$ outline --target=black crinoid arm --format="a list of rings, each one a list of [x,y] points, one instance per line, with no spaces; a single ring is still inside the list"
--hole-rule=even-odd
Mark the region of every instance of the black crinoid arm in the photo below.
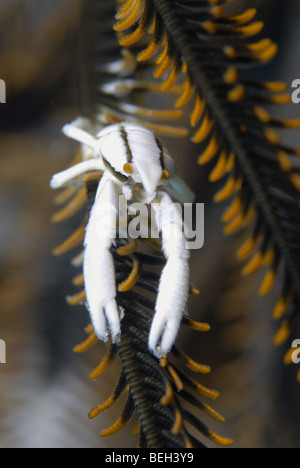
[[[257,9],[252,8],[234,15],[230,13],[231,1],[199,0],[141,0],[137,2],[121,2],[115,27],[123,47],[144,46],[137,56],[138,61],[153,64],[155,78],[162,78],[162,88],[166,90],[181,83],[182,95],[174,102],[175,108],[185,107],[190,119],[193,142],[199,146],[199,164],[203,165],[215,160],[216,164],[210,175],[210,182],[216,182],[226,177],[225,187],[216,194],[215,201],[220,202],[231,199],[231,204],[223,216],[226,234],[232,233],[252,222],[254,231],[238,253],[239,259],[252,258],[244,270],[244,274],[252,274],[264,267],[268,268],[260,290],[260,296],[268,295],[275,283],[280,289],[279,298],[274,311],[274,318],[283,322],[274,341],[276,345],[281,345],[299,331],[300,283],[299,228],[300,224],[299,203],[300,178],[297,160],[300,152],[285,144],[285,130],[299,128],[300,120],[279,120],[271,116],[270,107],[287,104],[292,100],[285,83],[273,82],[260,82],[249,79],[249,70],[255,66],[260,66],[269,61],[276,55],[277,47],[270,39],[260,38],[263,22],[256,20]]]
[[[149,351],[148,342],[149,332],[154,312],[156,294],[159,281],[159,272],[164,263],[163,255],[156,254],[146,254],[137,250],[138,244],[126,241],[119,242],[111,251],[115,260],[116,275],[118,283],[118,305],[122,310],[121,339],[119,344],[108,343],[106,355],[90,375],[91,380],[104,378],[107,371],[118,357],[121,362],[121,374],[111,396],[104,403],[90,411],[90,418],[94,418],[110,408],[123,394],[127,394],[126,403],[119,419],[100,434],[104,437],[113,436],[129,423],[134,413],[138,416],[138,424],[132,432],[139,435],[138,446],[146,448],[204,448],[204,438],[222,446],[232,445],[232,440],[218,435],[202,422],[201,414],[208,416],[221,424],[225,419],[206,403],[201,401],[200,397],[213,400],[219,397],[219,393],[202,385],[193,377],[191,372],[198,374],[208,374],[210,370],[209,366],[198,364],[175,346],[169,358],[159,360]],[[98,343],[93,329],[90,325],[86,330],[89,337],[74,349],[78,353],[86,352]],[[196,333],[209,331],[210,326],[185,317],[182,324],[192,329]]]

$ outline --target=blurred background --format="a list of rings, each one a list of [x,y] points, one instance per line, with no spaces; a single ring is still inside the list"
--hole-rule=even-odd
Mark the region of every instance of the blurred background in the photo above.
[[[113,369],[101,382],[92,382],[86,377],[105,353],[102,346],[83,356],[74,355],[72,348],[84,339],[84,328],[89,320],[85,308],[66,306],[64,299],[69,292],[73,272],[68,258],[53,258],[51,251],[66,238],[77,224],[76,218],[59,226],[50,222],[55,209],[49,183],[52,175],[66,167],[74,157],[76,146],[61,134],[62,125],[78,116],[78,38],[81,14],[81,0],[2,0],[0,6],[0,76],[7,84],[7,104],[0,104],[0,335],[7,345],[7,365],[0,365],[0,448],[47,448],[134,447],[135,439],[126,428],[117,436],[102,441],[97,435],[100,431],[114,422],[119,415],[117,407],[94,421],[88,419],[89,410],[109,396],[118,375],[118,369]],[[275,298],[258,299],[256,294],[261,277],[245,279],[241,276],[241,265],[235,259],[236,239],[223,237],[220,217],[225,207],[213,205],[211,200],[218,187],[207,182],[208,168],[203,170],[192,164],[188,165],[175,146],[181,174],[197,193],[197,200],[206,203],[205,220],[205,247],[193,255],[193,280],[204,293],[191,302],[191,315],[196,319],[209,322],[214,329],[208,335],[195,340],[185,331],[180,338],[183,347],[195,358],[213,367],[213,373],[200,382],[221,391],[221,397],[213,406],[228,418],[223,428],[213,427],[219,432],[236,440],[235,448],[281,447],[300,448],[300,398],[295,376],[297,369],[285,368],[282,363],[282,351],[271,347],[277,324],[272,324],[271,313]],[[266,25],[264,35],[269,36],[279,44],[279,54],[271,64],[253,73],[262,80],[281,80],[291,84],[293,80],[300,77],[300,34],[299,29],[300,5],[298,0],[241,0],[245,7],[257,7]],[[291,105],[286,115],[300,117],[300,106]],[[290,142],[300,146],[299,134]],[[188,152],[196,152],[192,145]]]

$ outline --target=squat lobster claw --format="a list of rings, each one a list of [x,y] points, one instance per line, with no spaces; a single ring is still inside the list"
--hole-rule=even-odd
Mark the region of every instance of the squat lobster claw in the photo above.
[[[119,196],[123,194],[130,203],[137,201],[152,205],[155,213],[155,220],[158,230],[162,235],[163,252],[167,260],[161,275],[154,316],[149,337],[149,347],[158,358],[166,356],[174,344],[183,315],[185,311],[188,298],[190,270],[189,263],[189,252],[183,232],[183,223],[181,210],[167,192],[175,173],[175,164],[168,152],[152,131],[136,124],[126,123],[113,125],[103,128],[95,138],[82,128],[83,118],[72,124],[65,126],[63,132],[83,145],[84,153],[91,155],[82,162],[54,176],[51,181],[51,188],[57,188],[73,183],[76,178],[91,171],[103,171],[103,176],[99,184],[94,204],[92,208],[84,239],[84,275],[87,305],[96,334],[102,341],[107,341],[110,332],[113,343],[120,340],[120,315],[116,301],[116,284],[113,258],[109,250],[116,240],[116,223],[119,213]]]

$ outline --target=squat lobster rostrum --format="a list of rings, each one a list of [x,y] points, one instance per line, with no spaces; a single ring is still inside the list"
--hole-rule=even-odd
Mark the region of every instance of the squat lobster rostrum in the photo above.
[[[175,170],[175,164],[169,153],[152,131],[137,124],[127,123],[113,125],[103,128],[96,137],[82,129],[82,119],[64,127],[63,131],[67,136],[80,142],[85,148],[84,154],[88,154],[87,147],[91,149],[89,158],[54,176],[51,181],[51,188],[59,188],[74,182],[77,177],[92,171],[103,171],[103,176],[99,184],[94,204],[91,211],[85,235],[83,268],[87,303],[93,325],[98,338],[106,342],[110,334],[113,342],[119,342],[121,333],[120,322],[121,312],[117,305],[116,298],[117,292],[113,257],[110,250],[115,241],[116,233],[116,223],[119,213],[119,196],[124,195],[129,204],[137,201],[153,206],[156,226],[162,237],[162,249],[167,261],[161,275],[154,316],[149,337],[149,347],[157,357],[166,356],[174,344],[182,318],[187,306],[190,279],[189,252],[184,234],[182,214],[181,210],[168,193]]]

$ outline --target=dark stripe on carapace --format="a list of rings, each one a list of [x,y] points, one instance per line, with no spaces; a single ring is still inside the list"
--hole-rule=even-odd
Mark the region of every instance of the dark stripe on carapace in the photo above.
[[[103,162],[105,166],[113,175],[116,179],[123,183],[127,181],[128,181],[128,177],[125,176],[112,167],[112,166],[103,156]]]
[[[128,139],[128,135],[124,126],[121,126],[120,129],[121,136],[124,142],[126,150],[127,160],[128,163],[131,163],[133,158],[132,152],[130,147]]]
[[[161,142],[158,138],[155,138],[157,146],[158,146],[160,153],[160,161],[162,169],[165,170],[165,166],[164,153],[164,148]]]

